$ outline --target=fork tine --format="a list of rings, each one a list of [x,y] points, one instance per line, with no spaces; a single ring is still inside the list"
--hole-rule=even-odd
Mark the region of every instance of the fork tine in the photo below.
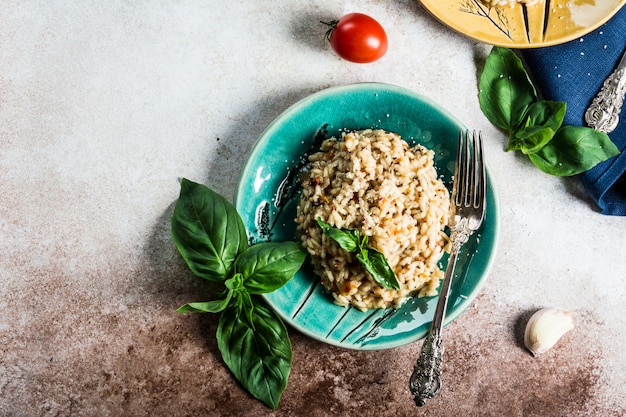
[[[453,183],[451,199],[456,206],[460,206],[460,196],[462,195],[458,188],[462,188],[461,175],[461,167],[463,139],[463,132],[460,130],[458,140],[457,153],[455,163],[453,178]]]
[[[477,181],[476,176],[474,171],[476,166],[475,161],[476,156],[474,138],[470,138],[470,132],[466,131],[464,148],[465,156],[466,184],[464,205],[468,207],[474,204],[475,189]]]
[[[473,131],[472,140],[472,146],[473,150],[472,154],[471,177],[471,183],[470,201],[467,205],[475,208],[479,207],[482,180],[481,179],[481,141],[476,131]]]
[[[458,179],[459,189],[457,190],[458,194],[455,202],[458,207],[466,206],[468,205],[473,185],[471,169],[471,162],[469,132],[465,131],[460,133],[459,145],[457,159],[457,163],[459,164]]]

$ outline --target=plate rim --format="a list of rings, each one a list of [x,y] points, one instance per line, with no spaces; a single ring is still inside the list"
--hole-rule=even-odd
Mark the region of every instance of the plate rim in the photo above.
[[[235,207],[241,207],[240,200],[244,198],[239,191],[246,173],[250,172],[252,161],[255,160],[272,131],[293,113],[306,104],[328,95],[333,95],[361,89],[378,90],[384,90],[410,97],[432,107],[443,115],[448,121],[462,129],[468,129],[465,125],[449,111],[425,95],[405,87],[393,84],[381,82],[355,82],[357,83],[344,84],[327,87],[309,94],[290,105],[269,123],[259,136],[249,152],[240,174],[235,190],[234,203]],[[493,203],[492,248],[485,265],[483,274],[477,284],[452,310],[448,308],[444,321],[444,326],[448,325],[462,314],[475,300],[485,285],[495,260],[500,238],[500,205],[490,168],[486,160],[486,171],[493,194]],[[427,333],[409,338],[404,338],[397,343],[393,342],[381,345],[357,345],[323,337],[294,320],[279,309],[268,298],[270,294],[261,294],[262,298],[283,321],[286,325],[311,338],[316,341],[342,348],[361,351],[384,350],[403,346],[423,339]]]

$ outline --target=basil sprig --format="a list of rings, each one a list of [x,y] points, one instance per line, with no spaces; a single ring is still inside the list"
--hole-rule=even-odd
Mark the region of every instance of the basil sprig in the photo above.
[[[205,186],[182,178],[180,195],[176,203],[171,221],[172,239],[192,272],[201,278],[222,283],[224,287],[217,300],[188,303],[178,308],[178,312],[204,312],[221,314],[216,335],[219,350],[225,363],[235,377],[249,393],[275,410],[286,387],[292,363],[292,350],[286,327],[278,315],[265,304],[259,294],[275,291],[289,281],[302,265],[306,256],[304,249],[295,242],[267,242],[248,246],[246,231],[241,218],[230,202]]]
[[[337,242],[341,248],[351,253],[356,253],[356,258],[363,266],[373,279],[384,288],[400,290],[400,285],[394,273],[383,254],[374,248],[368,245],[369,237],[360,233],[357,229],[337,228],[330,225],[318,217],[316,220],[323,232],[325,234]]]
[[[529,156],[530,160],[541,170],[554,176],[570,176],[584,172],[601,162],[619,154],[619,150],[606,134],[587,127],[562,125],[566,111],[566,103],[540,100],[533,84],[521,61],[509,48],[493,47],[487,59],[479,80],[479,101],[481,109],[489,121],[497,127],[508,132],[509,136],[506,151],[518,150]]]

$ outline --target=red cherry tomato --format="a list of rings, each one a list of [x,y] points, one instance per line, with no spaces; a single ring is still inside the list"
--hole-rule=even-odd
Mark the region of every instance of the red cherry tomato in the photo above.
[[[388,46],[388,42],[386,33],[382,26],[374,19],[364,14],[358,13],[352,13],[344,16],[339,20],[329,24],[331,27],[327,33],[327,37],[330,42],[332,49],[341,57],[351,62],[360,63],[370,63],[379,59],[386,53]]]

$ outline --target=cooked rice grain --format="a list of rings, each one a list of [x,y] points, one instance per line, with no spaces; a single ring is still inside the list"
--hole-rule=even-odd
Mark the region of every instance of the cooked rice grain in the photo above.
[[[418,291],[419,296],[434,295],[443,273],[438,264],[448,246],[448,238],[444,231],[449,215],[449,192],[438,177],[433,162],[434,152],[420,145],[412,148],[396,134],[377,129],[342,134],[342,139],[331,138],[324,141],[320,151],[310,156],[309,176],[303,183],[303,191],[297,211],[296,223],[303,245],[310,254],[315,271],[321,278],[322,284],[331,291],[336,303],[345,306],[351,304],[360,309],[398,307],[409,296]],[[316,221],[318,217],[336,228],[354,228],[369,236],[369,244],[383,253],[401,285],[401,290],[386,290],[371,278],[352,254],[340,248],[336,242],[324,234]]]

